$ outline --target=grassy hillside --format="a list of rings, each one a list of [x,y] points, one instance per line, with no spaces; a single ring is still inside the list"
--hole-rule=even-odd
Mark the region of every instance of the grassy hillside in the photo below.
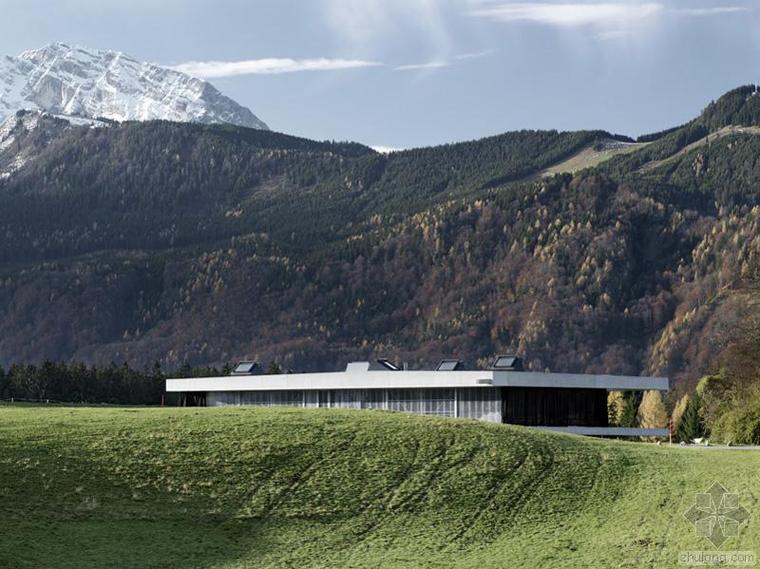
[[[589,168],[593,168],[614,157],[623,154],[629,154],[637,151],[645,147],[649,143],[635,143],[613,140],[615,139],[603,139],[592,144],[584,148],[576,154],[563,161],[553,165],[543,171],[541,175],[546,176],[563,173],[574,173]]]
[[[504,426],[383,413],[316,410],[73,408],[0,407],[0,567],[214,567],[218,568],[304,566],[620,567],[675,566],[680,549],[707,549],[681,514],[715,479],[741,495],[742,505],[757,513],[760,496],[760,454],[737,451],[703,451],[581,439]],[[725,548],[760,551],[759,523],[753,518]]]

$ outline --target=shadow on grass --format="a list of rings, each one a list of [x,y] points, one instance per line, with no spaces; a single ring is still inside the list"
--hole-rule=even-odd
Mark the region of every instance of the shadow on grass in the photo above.
[[[205,568],[225,565],[253,552],[266,552],[268,547],[259,530],[261,524],[257,521],[230,521],[214,525],[178,520],[66,520],[68,521],[26,522],[10,525],[0,522],[0,567],[10,569],[43,568],[48,569],[117,568]]]

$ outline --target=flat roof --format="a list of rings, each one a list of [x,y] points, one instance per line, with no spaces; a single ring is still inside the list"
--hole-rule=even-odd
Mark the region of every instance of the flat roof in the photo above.
[[[668,391],[669,379],[662,377],[628,376],[486,370],[470,371],[353,371],[246,376],[242,375],[201,378],[178,378],[166,380],[166,392],[256,391],[371,389],[443,388],[466,387],[527,387],[601,389],[610,390],[651,390]]]

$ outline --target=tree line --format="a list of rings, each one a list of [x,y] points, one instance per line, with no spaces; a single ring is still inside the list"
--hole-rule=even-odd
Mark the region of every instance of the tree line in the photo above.
[[[136,369],[126,364],[118,365],[114,363],[104,367],[88,366],[82,363],[46,362],[39,364],[14,364],[7,371],[0,367],[0,400],[71,403],[89,403],[131,405],[146,405],[173,404],[177,403],[176,394],[165,394],[165,380],[170,377],[211,377],[230,374],[234,367],[229,363],[220,368],[184,366],[169,373],[165,372],[158,363],[147,369]],[[266,370],[268,374],[282,373],[282,368],[275,362],[271,362]]]

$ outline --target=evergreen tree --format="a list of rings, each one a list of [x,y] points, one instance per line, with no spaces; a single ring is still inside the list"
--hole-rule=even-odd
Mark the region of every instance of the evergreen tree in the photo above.
[[[623,427],[632,428],[637,426],[637,412],[640,402],[640,393],[635,391],[626,391],[623,396],[625,403],[618,427]]]
[[[14,364],[6,373],[0,366],[0,398],[13,398],[20,400],[101,403],[136,405],[160,405],[165,387],[164,383],[166,376],[158,363],[151,369],[140,371],[126,364],[118,365],[114,363],[104,368],[88,367],[80,363],[71,364],[47,361],[42,366]],[[168,376],[196,377],[214,377],[220,374],[215,368],[186,366]],[[168,401],[174,401],[173,395]]]
[[[690,398],[682,416],[677,432],[677,437],[680,441],[689,442],[704,435],[704,430],[700,416],[700,398],[696,395],[692,398]]]

